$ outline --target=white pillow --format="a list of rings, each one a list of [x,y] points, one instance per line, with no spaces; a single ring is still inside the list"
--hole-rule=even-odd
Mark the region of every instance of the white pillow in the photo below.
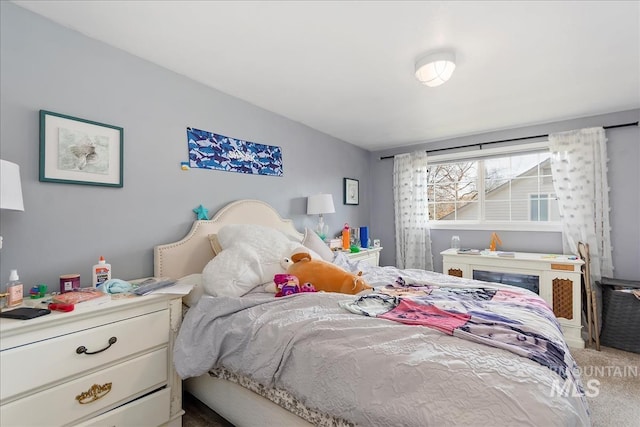
[[[322,239],[312,230],[307,227],[305,230],[305,236],[301,244],[312,251],[311,255],[314,259],[313,253],[315,253],[322,259],[329,262],[332,262],[334,258],[334,253]]]
[[[289,258],[293,254],[299,252],[308,252],[313,259],[323,259],[315,251],[304,246],[299,242],[293,241],[283,233],[273,228],[251,224],[235,224],[222,227],[217,234],[217,240],[221,250],[207,265],[203,271],[203,286],[206,293],[215,296],[242,296],[257,286],[273,282],[274,274],[286,273],[286,267],[282,264],[283,258]]]
[[[214,296],[242,296],[251,290],[256,286],[263,283],[261,278],[264,273],[256,251],[246,244],[239,243],[231,247],[223,250],[206,265],[202,273],[202,280],[204,291],[208,294]]]
[[[251,224],[235,224],[225,226],[219,230],[217,235],[219,244],[223,251],[240,244],[246,245],[255,251],[260,267],[260,280],[257,284],[262,284],[273,280],[274,274],[281,273],[285,273],[280,263],[284,257],[289,257],[302,246],[300,242],[295,242],[291,240],[283,233],[273,228]]]

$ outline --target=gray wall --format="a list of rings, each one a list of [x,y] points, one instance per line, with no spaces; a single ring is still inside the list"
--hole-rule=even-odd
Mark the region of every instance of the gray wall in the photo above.
[[[370,153],[212,89],[58,25],[5,1],[0,3],[0,158],[20,164],[26,212],[0,211],[0,233],[4,238],[4,247],[0,251],[0,282],[7,281],[10,268],[17,268],[26,286],[44,282],[55,287],[60,274],[80,272],[85,286],[90,280],[90,268],[101,254],[112,264],[114,277],[126,279],[152,275],[152,246],[180,239],[188,230],[196,215],[190,210],[202,203],[212,214],[231,200],[257,198],[274,205],[282,216],[293,218],[298,228],[313,224],[315,219],[305,216],[306,196],[320,192],[332,192],[338,212],[324,216],[332,233],[338,233],[345,221],[352,225],[371,225],[370,237],[383,240],[382,264],[395,263],[392,179],[393,160],[379,160],[380,156],[426,148],[426,144]],[[42,109],[123,127],[125,136],[124,189],[38,182],[38,111]],[[615,277],[640,279],[640,171],[640,136],[638,128],[609,130],[609,174]],[[284,177],[266,177],[196,169],[180,171],[180,161],[187,161],[186,129],[190,126],[265,144],[283,147]],[[471,136],[428,144],[430,148],[436,148],[639,120],[640,110]],[[562,245],[560,233],[499,232],[507,250],[539,252],[561,252]],[[439,252],[447,248],[452,234],[459,234],[465,247],[486,247],[490,231],[434,230],[432,235],[436,271],[443,269]],[[342,205],[342,177],[360,179],[360,206]]]
[[[367,225],[369,213],[368,152],[217,91],[51,22],[11,3],[1,1],[0,66],[0,158],[20,164],[25,212],[0,211],[0,233],[4,238],[4,247],[0,251],[0,281],[7,282],[10,269],[17,268],[26,287],[43,282],[56,288],[60,274],[80,273],[83,286],[90,284],[91,268],[102,254],[112,265],[113,277],[128,279],[151,275],[153,271],[152,250],[154,245],[175,241],[185,235],[196,217],[192,209],[203,203],[211,215],[227,203],[241,198],[255,198],[271,203],[283,217],[293,218],[299,229],[317,220],[306,215],[306,196],[321,192],[333,193],[337,213],[324,215],[332,233],[339,233],[344,223]],[[39,182],[39,109],[124,127],[124,185],[123,189]],[[199,169],[181,171],[179,162],[188,160],[186,130],[189,126],[255,142],[283,147],[284,177],[269,177]],[[360,206],[346,206],[342,204],[342,177],[360,179]]]
[[[607,148],[609,160],[608,171],[610,206],[611,235],[613,250],[614,274],[615,278],[640,280],[640,203],[640,127],[613,128],[606,131],[608,142]],[[371,233],[381,239],[384,249],[381,255],[381,264],[390,265],[395,263],[393,196],[392,184],[393,159],[380,160],[380,157],[419,150],[434,149],[522,137],[596,126],[605,126],[638,121],[640,117],[640,110],[631,110],[616,113],[483,134],[429,143],[409,146],[371,153],[371,182],[372,194]],[[562,238],[560,232],[525,232],[499,231],[504,250],[528,252],[562,253]],[[463,247],[484,248],[489,244],[491,231],[449,230],[436,229],[431,231],[435,271],[442,272],[442,258],[440,252],[450,247],[450,237],[459,234]],[[520,142],[525,143],[540,141],[535,139]]]

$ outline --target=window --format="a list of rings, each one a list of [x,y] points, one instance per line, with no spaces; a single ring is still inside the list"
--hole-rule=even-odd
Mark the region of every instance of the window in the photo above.
[[[559,213],[551,176],[550,157],[548,150],[538,151],[495,153],[499,150],[484,150],[485,157],[478,158],[475,151],[476,158],[468,158],[473,154],[454,155],[456,161],[448,161],[442,156],[429,158],[428,197],[429,219],[433,228],[462,225],[483,225],[487,228],[525,229],[529,227],[551,226],[557,228],[559,224]]]
[[[531,194],[530,197],[529,209],[530,213],[529,218],[530,221],[549,221],[549,212],[551,204],[550,201],[551,194]]]

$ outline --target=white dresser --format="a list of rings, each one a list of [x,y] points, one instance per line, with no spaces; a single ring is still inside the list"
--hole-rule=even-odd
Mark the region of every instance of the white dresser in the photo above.
[[[181,299],[179,295],[149,295],[141,297],[114,300],[98,305],[77,304],[74,311],[67,313],[54,311],[50,314],[29,320],[0,319],[0,419],[3,427],[18,426],[61,426],[66,425],[99,426],[180,426],[182,415],[181,382],[173,370],[172,351],[173,343],[181,322]]]
[[[365,261],[370,264],[374,266],[378,266],[379,264],[380,253],[383,249],[381,246],[376,248],[362,249],[361,247],[360,252],[351,253],[353,252],[346,253],[347,257],[352,261]]]
[[[584,262],[579,259],[572,259],[568,256],[562,255],[551,255],[535,253],[523,253],[515,252],[513,257],[499,257],[496,252],[483,252],[479,255],[458,254],[455,249],[449,249],[442,252],[443,260],[443,272],[449,275],[466,278],[486,280],[477,276],[486,272],[504,273],[525,278],[530,277],[535,278],[539,287],[539,294],[551,307],[560,324],[567,343],[572,347],[584,348],[584,341],[581,335],[582,326],[581,321],[582,304],[581,299],[581,269]]]

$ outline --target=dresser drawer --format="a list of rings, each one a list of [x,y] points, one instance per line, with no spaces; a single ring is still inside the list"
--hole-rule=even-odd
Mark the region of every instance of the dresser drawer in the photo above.
[[[113,408],[133,397],[141,395],[167,383],[167,347],[153,352],[69,382],[32,395],[0,407],[0,418],[3,426],[45,426],[64,425]]]
[[[11,398],[39,387],[45,387],[60,382],[64,379],[76,377],[83,373],[98,370],[119,360],[158,346],[167,345],[169,337],[169,314],[168,309],[152,313],[61,336],[6,350],[0,353],[0,362],[2,377],[0,384],[0,400],[4,402]],[[78,347],[85,347],[87,352],[96,352],[95,354],[77,353]],[[110,344],[114,337],[116,342]]]
[[[141,427],[139,426],[152,427],[159,426],[168,423],[170,416],[170,388],[166,388],[117,408],[104,414],[90,420],[75,427],[100,427],[104,426],[123,427]]]

